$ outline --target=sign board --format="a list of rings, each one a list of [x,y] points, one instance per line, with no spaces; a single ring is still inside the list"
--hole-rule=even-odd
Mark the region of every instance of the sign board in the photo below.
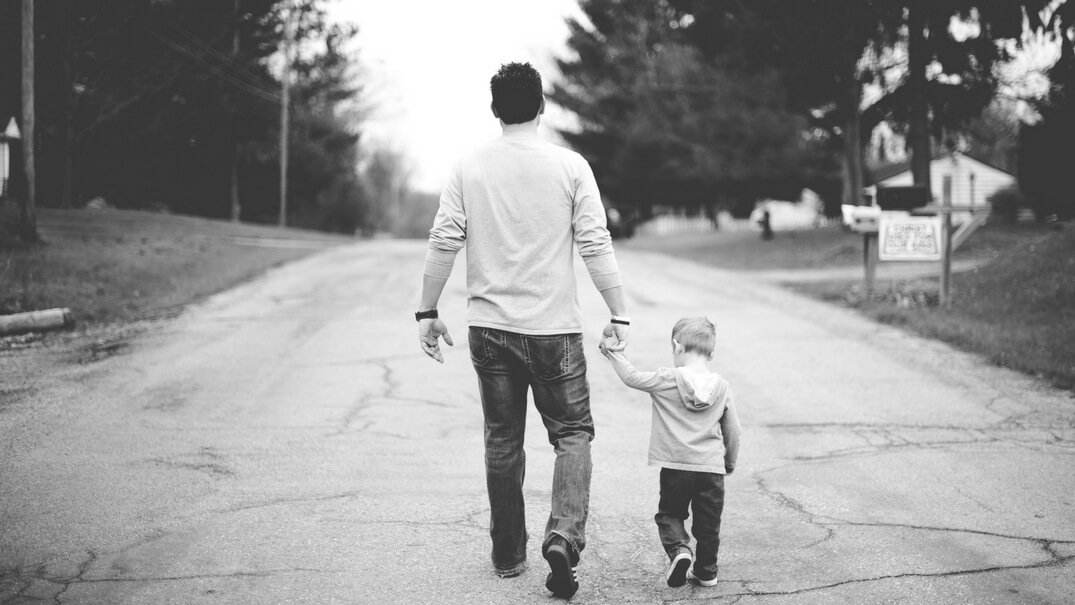
[[[877,233],[879,225],[879,220],[881,216],[881,208],[877,206],[842,205],[841,209],[843,217],[844,224],[854,231],[865,233]]]
[[[942,259],[942,221],[940,217],[924,217],[912,216],[904,212],[886,212],[881,214],[879,226],[879,260],[884,261],[938,261]]]

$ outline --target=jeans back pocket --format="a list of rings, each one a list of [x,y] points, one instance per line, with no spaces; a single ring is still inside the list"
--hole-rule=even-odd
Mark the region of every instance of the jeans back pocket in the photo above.
[[[544,381],[554,381],[567,375],[571,367],[571,334],[559,334],[557,335],[528,335],[523,338],[526,360],[530,372],[537,378]]]
[[[499,334],[494,333],[491,329],[476,327],[470,327],[468,333],[468,337],[470,352],[472,363],[476,366],[482,366],[487,364],[495,359],[495,350]]]

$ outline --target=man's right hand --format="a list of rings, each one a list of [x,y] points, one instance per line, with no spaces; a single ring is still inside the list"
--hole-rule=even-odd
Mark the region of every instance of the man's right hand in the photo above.
[[[439,346],[439,338],[443,337],[445,343],[450,346],[454,346],[453,341],[449,334],[446,326],[442,319],[423,319],[419,321],[419,335],[420,345],[423,351],[431,358],[440,363],[444,362]]]

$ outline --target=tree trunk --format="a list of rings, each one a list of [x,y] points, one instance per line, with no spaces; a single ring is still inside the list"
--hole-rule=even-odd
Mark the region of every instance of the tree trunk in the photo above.
[[[26,181],[25,195],[20,212],[19,237],[26,242],[38,242],[36,223],[36,173],[34,159],[35,144],[34,61],[34,0],[22,0],[21,14],[22,36],[21,78],[22,98],[22,146],[24,163],[23,167]]]
[[[73,156],[75,152],[76,139],[74,122],[76,106],[78,100],[74,84],[74,78],[75,64],[77,60],[73,32],[73,17],[64,16],[64,54],[61,61],[63,72],[63,81],[67,87],[67,92],[65,96],[64,119],[64,145],[62,150],[63,160],[61,179],[61,190],[59,202],[60,207],[66,209],[72,207],[74,191],[73,182]]]
[[[238,171],[238,156],[237,141],[238,137],[236,123],[239,117],[234,115],[230,125],[232,137],[232,155],[230,164],[230,194],[231,220],[235,222],[240,222],[241,210],[239,195]],[[232,30],[232,45],[231,54],[233,62],[237,62],[240,45],[239,23],[240,13],[239,0],[233,0],[234,23]]]
[[[287,222],[287,187],[289,132],[289,116],[291,64],[291,45],[293,10],[289,2],[286,6],[282,54],[283,58],[282,87],[280,114],[280,199],[278,223],[280,227],[286,227]]]
[[[63,164],[60,204],[61,208],[73,208],[75,195],[74,178],[74,158],[78,142],[75,131],[75,110],[78,100],[72,86],[66,100],[64,133]]]
[[[863,151],[862,138],[860,132],[860,121],[861,87],[858,81],[855,68],[853,67],[845,84],[845,104],[843,132],[844,151],[843,156],[843,204],[858,205],[862,202],[863,174]]]
[[[920,0],[908,4],[908,84],[910,97],[909,142],[911,150],[911,168],[914,185],[924,185],[930,191],[930,165],[932,157],[928,113],[926,69],[927,63],[925,36],[925,13]]]

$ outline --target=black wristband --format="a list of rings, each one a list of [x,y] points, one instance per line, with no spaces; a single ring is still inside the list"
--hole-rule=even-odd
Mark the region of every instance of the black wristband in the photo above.
[[[612,318],[609,323],[628,326],[630,325],[630,321],[628,320],[617,318]]]
[[[419,311],[415,313],[415,320],[419,321],[423,319],[436,319],[439,317],[438,312],[435,308],[431,310],[423,311]]]

